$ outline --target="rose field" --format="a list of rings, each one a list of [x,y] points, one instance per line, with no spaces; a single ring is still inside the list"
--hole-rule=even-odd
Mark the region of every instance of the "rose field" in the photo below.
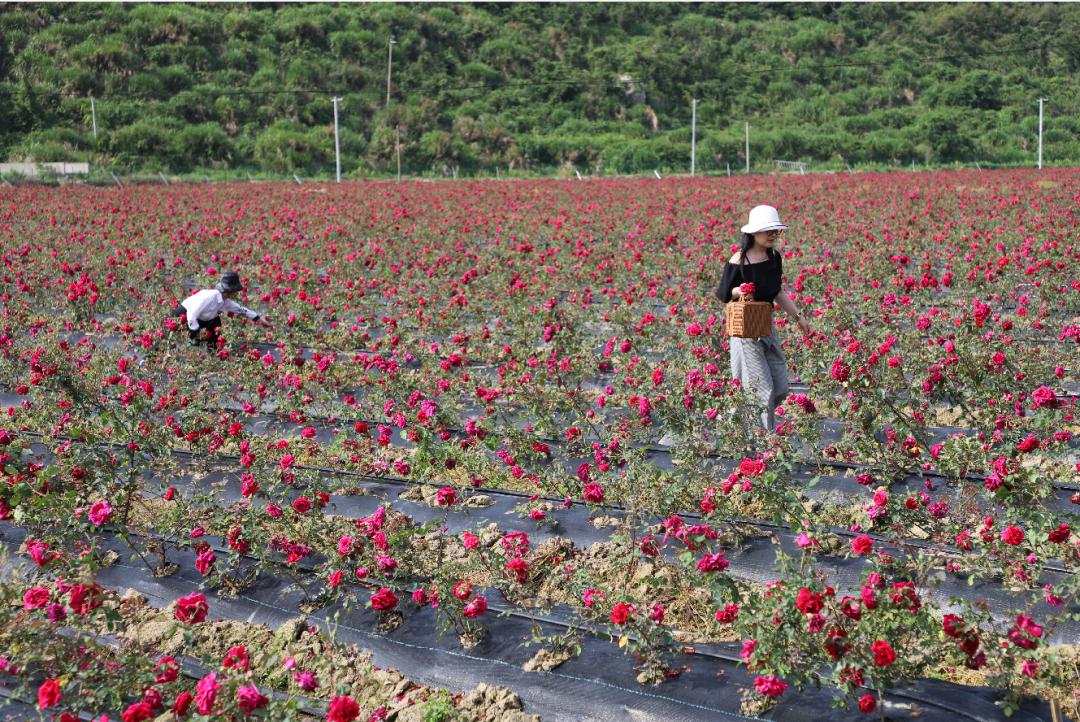
[[[1080,712],[1080,374],[1080,169],[708,178],[310,184],[0,187],[3,256],[0,331],[0,555],[0,706],[9,719],[102,720],[661,720],[784,719],[1061,720]],[[773,435],[758,426],[754,398],[732,380],[718,281],[750,207],[774,203],[788,227],[780,243],[787,291],[814,328],[810,336],[775,314],[794,382]],[[227,316],[216,352],[192,346],[171,308],[234,269],[247,287],[240,300],[270,323]]]

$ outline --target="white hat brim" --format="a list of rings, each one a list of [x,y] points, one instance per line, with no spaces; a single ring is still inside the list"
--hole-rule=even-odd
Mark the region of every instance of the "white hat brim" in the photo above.
[[[783,230],[788,227],[784,224],[779,224],[773,223],[758,227],[747,225],[743,226],[741,230],[744,233],[752,234],[758,232],[762,232],[772,230]]]

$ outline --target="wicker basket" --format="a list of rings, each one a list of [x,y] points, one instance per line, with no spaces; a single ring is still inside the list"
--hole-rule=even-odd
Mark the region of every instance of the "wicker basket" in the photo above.
[[[728,337],[751,338],[761,338],[769,336],[772,331],[772,303],[740,300],[727,303],[726,310],[726,325]]]

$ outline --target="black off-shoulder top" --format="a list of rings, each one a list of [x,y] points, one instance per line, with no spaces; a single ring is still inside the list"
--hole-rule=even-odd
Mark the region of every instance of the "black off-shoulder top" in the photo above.
[[[781,289],[782,267],[782,259],[779,253],[773,253],[769,259],[757,263],[735,264],[730,262],[726,263],[721,281],[716,295],[719,300],[725,303],[732,301],[732,289],[737,287],[743,283],[750,282],[755,284],[756,289],[753,295],[753,300],[758,301],[773,302]]]

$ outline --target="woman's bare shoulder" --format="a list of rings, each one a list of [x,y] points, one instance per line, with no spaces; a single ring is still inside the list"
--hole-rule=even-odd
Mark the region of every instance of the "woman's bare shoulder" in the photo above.
[[[732,264],[737,264],[741,263],[742,255],[741,251],[736,251],[730,258],[728,262]]]

